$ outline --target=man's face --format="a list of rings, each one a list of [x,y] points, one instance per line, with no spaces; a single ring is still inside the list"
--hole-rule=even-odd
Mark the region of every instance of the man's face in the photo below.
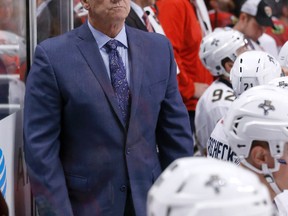
[[[231,60],[227,60],[229,61],[225,62],[224,67],[226,71],[226,72],[230,73],[231,69],[233,66],[234,62]]]
[[[286,75],[284,76],[288,76],[288,68],[284,66],[280,67],[282,68],[282,72]]]
[[[83,0],[82,2],[84,6],[89,12],[90,17],[92,21],[92,22],[103,23],[101,24],[108,23],[119,23],[124,22],[126,17],[128,16],[130,9],[130,0]]]
[[[0,0],[0,23],[5,23],[9,22],[12,18],[13,10],[13,4],[12,0]]]
[[[270,168],[271,169],[275,168],[275,160],[272,156],[267,142],[265,141],[253,141],[252,147],[250,153],[249,158],[247,158],[248,163],[260,170],[261,170],[262,163],[263,164],[267,164],[269,169]],[[279,161],[281,161],[280,166],[278,171],[274,172],[273,171],[273,176],[276,183],[278,187],[281,191],[286,190],[288,189],[288,141],[284,146],[283,156],[281,157]],[[261,180],[268,188],[273,199],[277,195],[265,178],[263,174],[258,174],[258,175]]]
[[[247,20],[246,18],[245,23],[246,29],[245,27],[243,34],[255,41],[257,41],[260,37],[265,31],[266,28],[263,26],[259,25],[254,16],[247,15]]]

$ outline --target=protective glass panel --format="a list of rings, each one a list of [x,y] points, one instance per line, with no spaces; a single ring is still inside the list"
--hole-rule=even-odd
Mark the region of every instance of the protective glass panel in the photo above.
[[[86,9],[84,9],[80,1],[81,0],[74,0],[73,10],[74,20],[74,28],[78,27],[79,26],[85,22],[87,18],[88,12]]]
[[[26,38],[26,6],[24,0],[0,0],[0,120],[17,111],[23,106],[25,85],[23,83],[27,68]]]

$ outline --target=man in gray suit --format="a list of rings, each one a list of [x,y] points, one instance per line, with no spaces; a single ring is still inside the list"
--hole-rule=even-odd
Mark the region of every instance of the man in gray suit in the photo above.
[[[193,141],[187,111],[179,94],[176,77],[176,68],[171,43],[161,34],[152,34],[129,27],[124,24],[130,9],[130,0],[82,0],[83,5],[89,12],[88,21],[77,29],[55,38],[48,39],[36,47],[34,62],[27,78],[24,117],[25,156],[32,189],[40,215],[49,215],[114,216],[129,215],[146,216],[146,204],[147,192],[160,173],[175,159],[193,155]],[[117,81],[115,86],[114,77],[121,79]]]

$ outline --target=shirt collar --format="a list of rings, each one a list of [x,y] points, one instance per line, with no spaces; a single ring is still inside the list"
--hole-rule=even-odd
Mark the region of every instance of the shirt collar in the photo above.
[[[109,40],[114,39],[118,41],[126,48],[128,48],[127,36],[126,34],[125,25],[123,25],[123,27],[116,37],[115,38],[111,38],[103,33],[97,30],[91,25],[89,21],[88,20],[88,25],[98,45],[99,49],[101,49]]]

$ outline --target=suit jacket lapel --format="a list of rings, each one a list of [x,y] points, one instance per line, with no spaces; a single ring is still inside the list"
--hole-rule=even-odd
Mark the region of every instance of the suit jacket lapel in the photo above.
[[[129,48],[130,66],[131,64],[130,71],[130,81],[131,99],[132,99],[131,103],[130,122],[133,121],[137,109],[141,85],[143,72],[144,64],[141,60],[143,55],[142,51],[143,47],[141,43],[142,40],[140,39],[141,35],[137,33],[135,32],[137,31],[131,31],[131,28],[126,25],[126,31],[128,39]]]
[[[83,56],[86,60],[93,73],[100,84],[101,85],[104,92],[107,96],[108,101],[109,101],[113,108],[113,109],[121,122],[124,128],[124,124],[120,110],[118,106],[118,102],[109,78],[107,72],[106,68],[96,42],[87,24],[87,23],[80,27],[79,32],[78,30],[78,35],[80,39],[79,43],[77,45],[79,49]]]
[[[126,17],[126,22],[129,26],[134,27],[141,30],[146,31],[148,31],[146,27],[138,16],[135,11],[131,8],[131,9],[127,18]]]

